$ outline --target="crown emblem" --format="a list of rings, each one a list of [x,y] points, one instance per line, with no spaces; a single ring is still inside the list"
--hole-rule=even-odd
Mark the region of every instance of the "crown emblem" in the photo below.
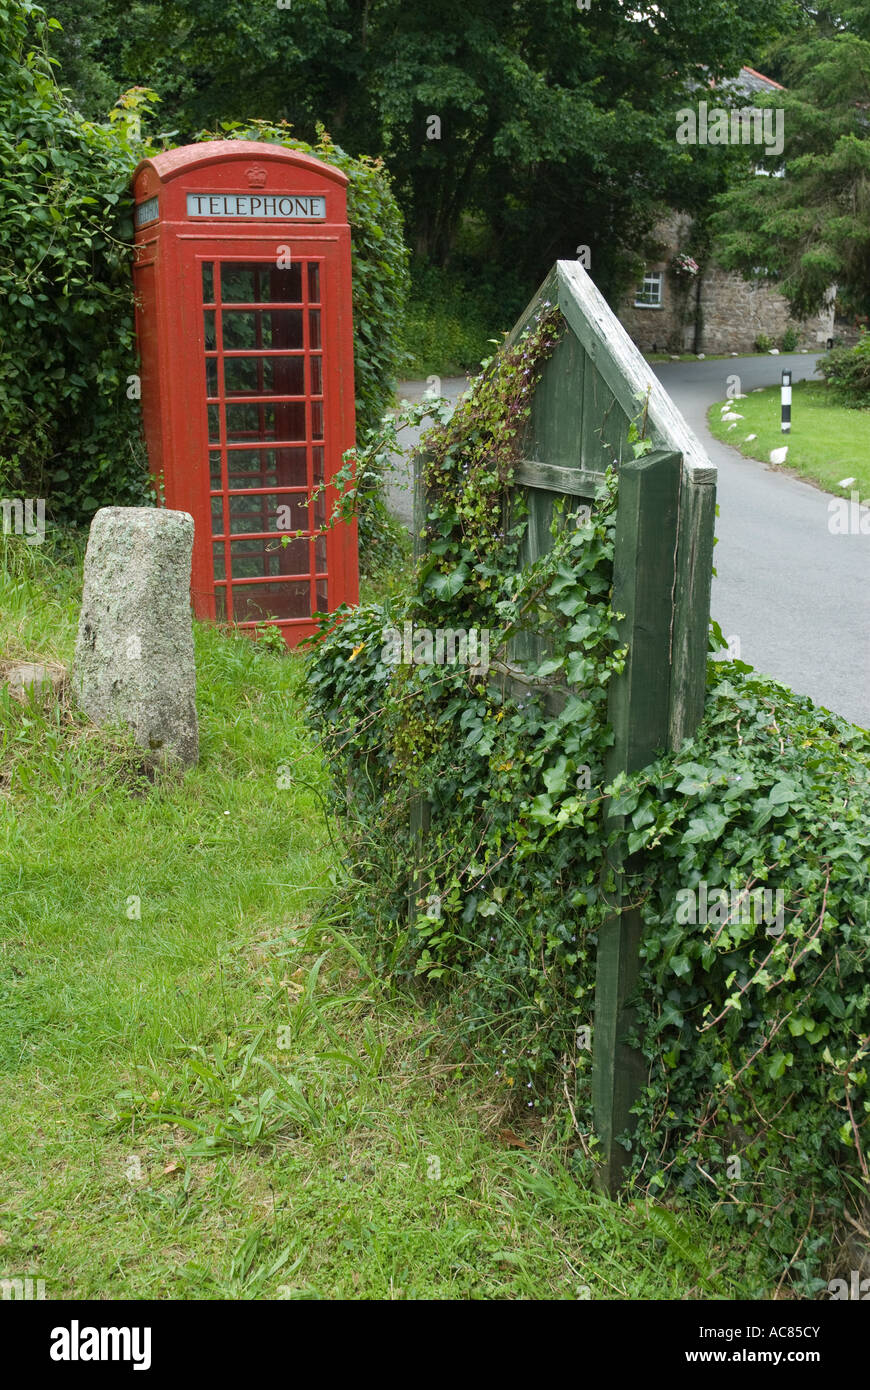
[[[260,188],[265,185],[267,177],[267,171],[262,165],[256,164],[249,167],[246,171],[246,176],[250,186],[254,188]]]

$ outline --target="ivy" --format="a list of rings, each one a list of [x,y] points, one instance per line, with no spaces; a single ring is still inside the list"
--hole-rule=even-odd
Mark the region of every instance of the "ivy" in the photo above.
[[[835,1227],[867,1224],[870,1008],[867,862],[870,857],[870,736],[737,662],[712,664],[704,719],[693,739],[637,774],[606,783],[608,684],[624,662],[611,601],[618,472],[611,472],[589,516],[557,508],[549,553],[526,562],[526,520],[512,487],[533,388],[563,326],[549,307],[525,335],[493,358],[449,420],[443,415],[423,443],[427,492],[423,555],[409,596],[325,619],[309,672],[312,705],[349,833],[347,909],[378,945],[382,971],[415,979],[438,999],[460,1054],[488,1065],[494,1085],[525,1111],[551,1111],[570,1142],[579,1173],[595,1165],[591,1088],[597,934],[605,916],[614,837],[604,804],[623,821],[627,899],[640,908],[644,924],[635,1042],[650,1067],[633,1137],[623,1136],[636,1189],[658,1202],[687,1197],[719,1206],[756,1241],[760,1296],[787,1279],[804,1295],[823,1288]],[[489,668],[391,660],[385,631],[455,628],[493,630]],[[627,438],[637,455],[647,449],[642,417]],[[425,810],[430,823],[424,836],[413,831]]]
[[[870,1114],[867,1061],[870,1044],[870,924],[867,867],[870,857],[870,736],[775,683],[713,663],[704,724],[678,755],[660,760],[616,789],[637,833],[633,847],[641,851],[630,890],[643,912],[643,986],[639,995],[639,1039],[651,1067],[635,1140],[635,1174],[654,1191],[702,1192],[760,1234],[778,1271],[787,1268],[805,1294],[821,1290],[819,1232],[860,1216],[870,1193],[867,1167]],[[679,907],[700,897],[702,885],[707,901],[706,922]]]

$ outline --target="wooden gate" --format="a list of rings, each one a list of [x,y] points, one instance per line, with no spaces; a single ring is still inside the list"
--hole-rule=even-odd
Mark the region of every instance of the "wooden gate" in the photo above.
[[[558,262],[508,337],[512,345],[547,304],[559,306],[568,328],[541,370],[513,486],[527,494],[528,522],[521,562],[526,565],[551,547],[554,499],[560,498],[569,508],[593,503],[609,465],[616,463],[619,483],[612,608],[622,614],[618,640],[629,648],[624,670],[610,679],[608,714],[615,735],[606,770],[607,779],[640,769],[666,748],[676,748],[693,732],[703,715],[712,566],[716,471],[655,376],[581,266],[573,261]],[[632,1128],[631,1108],[646,1080],[643,1057],[625,1041],[633,1026],[632,996],[638,979],[641,917],[623,902],[621,847],[612,862],[616,886],[598,942],[593,1045],[594,1122],[603,1157],[600,1181],[610,1192],[618,1187],[628,1155],[616,1137]],[[653,450],[636,459],[628,439],[631,422],[641,416]],[[418,537],[425,519],[422,456],[415,464],[415,531]],[[419,802],[412,808],[413,833],[420,838],[428,826],[428,806]],[[512,649],[512,658],[525,660],[545,654],[532,643]],[[618,829],[622,821],[605,811]]]

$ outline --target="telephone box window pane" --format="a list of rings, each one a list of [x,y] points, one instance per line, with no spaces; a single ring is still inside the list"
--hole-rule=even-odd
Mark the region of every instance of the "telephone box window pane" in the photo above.
[[[221,456],[219,452],[215,451],[210,451],[209,458],[210,486],[214,489],[221,487]]]
[[[274,525],[270,525],[267,494],[256,494],[252,495],[234,494],[229,498],[230,522],[230,530],[233,534],[269,531],[277,529]]]
[[[323,394],[322,379],[322,358],[315,356],[310,359],[311,369],[311,394],[317,396]]]
[[[326,537],[322,535],[315,538],[315,570],[318,572],[325,572],[327,567],[326,550]]]
[[[228,451],[228,482],[230,491],[256,487],[307,487],[306,452],[304,448],[233,450]]]
[[[233,575],[234,579],[269,577],[268,561],[264,551],[260,550],[252,553],[249,548],[247,555],[240,555],[234,554],[232,560]]]
[[[310,554],[309,543],[306,538],[287,539],[286,545],[279,540],[267,542],[271,549],[269,553],[270,568],[267,572],[271,574],[292,575],[308,577],[310,573]]]
[[[281,619],[306,619],[311,615],[309,580],[291,580],[284,582],[238,585],[233,586],[233,609],[235,622],[262,621],[270,618]]]
[[[213,552],[214,574],[215,579],[226,579],[224,546],[223,542],[213,543]]]
[[[203,263],[202,268],[202,278],[203,300],[205,304],[213,303],[215,298],[214,291],[214,282],[213,263]]]
[[[309,312],[309,346],[313,350],[322,348],[321,335],[321,310],[313,310]]]
[[[243,263],[221,262],[221,300],[225,303],[300,303],[302,298],[301,265],[297,264],[287,268],[278,268],[274,262],[258,263]]]
[[[217,346],[216,339],[215,310],[204,310],[204,338],[206,351],[215,351]]]
[[[282,532],[309,531],[311,527],[310,515],[311,509],[308,503],[307,495],[301,494],[284,494],[275,499],[275,509],[274,513],[275,523],[274,529]]]
[[[218,394],[218,383],[217,358],[205,358],[206,374],[206,393],[208,397],[216,397]]]
[[[319,529],[325,528],[326,518],[326,507],[325,496],[322,491],[316,498],[314,504],[314,528]]]
[[[305,441],[305,402],[289,403],[279,402],[262,405],[252,402],[245,404],[227,404],[226,409],[228,439],[233,442],[256,442],[260,440]]]
[[[256,532],[282,532],[311,529],[308,520],[307,495],[303,493],[257,493],[253,494],[233,493],[229,499],[231,532],[235,533]]]
[[[312,401],[311,405],[312,427],[312,439],[323,439],[323,405],[322,401]]]
[[[224,357],[225,392],[227,396],[237,395],[304,396],[304,359],[300,357],[265,357],[249,358]]]
[[[318,263],[315,262],[308,265],[308,298],[311,303],[320,303],[320,268]]]
[[[220,407],[217,405],[209,405],[207,408],[208,420],[208,435],[209,443],[216,443],[220,442],[221,435],[220,430]]]
[[[223,586],[215,589],[215,613],[217,621],[227,621],[226,590]]]
[[[223,346],[226,351],[255,349],[302,350],[303,344],[302,309],[231,310],[226,309],[222,314]]]
[[[323,482],[324,478],[324,449],[321,444],[320,446],[316,446],[312,449],[313,461],[313,479],[315,484]]]
[[[249,540],[235,541],[231,543],[231,568],[233,579],[253,578],[281,573],[279,566],[278,551],[280,544],[277,540]]]
[[[212,531],[213,535],[218,535],[223,534],[224,529],[223,514],[223,506],[221,497],[212,497],[211,502],[211,509]]]
[[[317,611],[324,612],[328,612],[328,583],[326,579],[316,581],[316,601]]]

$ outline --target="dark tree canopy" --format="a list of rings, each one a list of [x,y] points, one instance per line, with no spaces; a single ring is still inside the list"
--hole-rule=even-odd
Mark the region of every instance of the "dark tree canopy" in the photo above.
[[[412,249],[440,266],[450,261],[464,223],[484,229],[482,255],[533,280],[558,256],[574,256],[578,245],[590,245],[592,274],[611,293],[633,270],[657,211],[668,204],[698,207],[723,186],[724,160],[713,151],[693,151],[675,144],[675,112],[684,104],[689,84],[737,72],[742,64],[756,62],[765,45],[807,19],[799,0],[674,0],[651,6],[640,0],[591,0],[589,9],[561,0],[294,0],[286,6],[223,0],[94,0],[84,16],[77,0],[49,0],[66,30],[56,41],[65,74],[86,114],[100,115],[110,90],[145,84],[161,94],[161,125],[180,141],[225,119],[288,120],[302,138],[313,139],[318,120],[348,152],[386,156],[405,214]]]
[[[870,14],[861,6],[845,7],[835,26],[826,14],[820,16],[816,32],[781,47],[778,53],[787,90],[776,102],[784,107],[784,177],[759,178],[748,174],[723,193],[713,222],[721,261],[748,274],[762,266],[788,299],[795,315],[804,316],[820,308],[831,286],[836,284],[843,307],[862,314],[870,310],[870,37]]]

